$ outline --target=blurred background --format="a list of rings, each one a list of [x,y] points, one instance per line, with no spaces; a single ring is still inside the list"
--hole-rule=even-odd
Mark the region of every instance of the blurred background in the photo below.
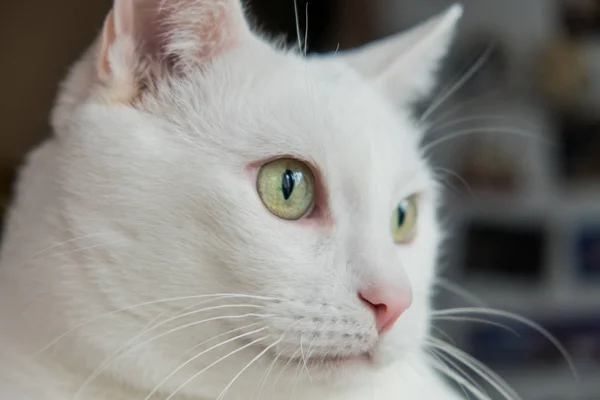
[[[539,323],[558,338],[572,356],[582,380],[576,382],[556,346],[533,329],[504,317],[471,313],[458,315],[464,320],[444,319],[443,312],[434,321],[439,338],[455,344],[498,372],[526,400],[600,400],[600,0],[462,0],[466,11],[456,42],[442,70],[439,91],[413,108],[416,116],[429,124],[423,146],[446,190],[442,217],[450,235],[443,252],[442,275],[436,300],[438,310],[467,306],[490,307],[516,313]],[[70,65],[98,33],[111,0],[6,0],[0,3],[0,122],[0,205],[8,201],[16,168],[28,150],[49,134],[48,114],[59,83]],[[300,27],[303,36],[308,23],[308,50],[318,52],[349,48],[406,28],[445,9],[452,2],[448,0],[298,0]],[[285,35],[291,44],[297,42],[293,0],[250,0],[250,10],[264,31]],[[509,330],[481,322],[480,318],[505,324]],[[492,398],[501,398],[485,387]]]

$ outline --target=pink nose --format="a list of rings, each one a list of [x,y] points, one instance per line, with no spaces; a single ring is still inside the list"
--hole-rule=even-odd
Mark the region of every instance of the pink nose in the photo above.
[[[385,286],[381,285],[360,292],[359,296],[373,311],[375,315],[376,327],[379,333],[383,334],[388,331],[403,313],[410,307],[412,300],[412,294],[407,290],[392,286]]]

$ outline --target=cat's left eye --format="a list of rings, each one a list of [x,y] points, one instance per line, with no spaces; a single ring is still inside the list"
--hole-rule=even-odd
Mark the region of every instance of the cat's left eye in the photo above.
[[[258,172],[257,181],[257,191],[263,203],[272,214],[282,219],[289,220],[297,220],[305,216],[312,210],[315,199],[315,179],[310,168],[304,163],[298,160],[289,158],[281,158],[270,162],[262,166]]]
[[[392,233],[394,242],[400,244],[407,243],[414,239],[416,234],[418,210],[417,209],[417,200],[415,195],[406,198],[398,204],[392,216]]]

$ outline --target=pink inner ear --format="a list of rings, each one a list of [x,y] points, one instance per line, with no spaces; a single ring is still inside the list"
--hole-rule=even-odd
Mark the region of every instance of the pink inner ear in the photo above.
[[[225,7],[216,7],[213,12],[206,16],[207,19],[203,25],[200,25],[198,33],[202,44],[197,55],[204,60],[212,58],[223,52],[235,47],[239,40],[237,35],[241,27],[236,25],[235,19],[232,20],[229,10]]]
[[[180,59],[206,61],[240,44],[250,34],[242,11],[239,0],[179,0],[169,6],[170,10],[160,17],[167,41],[164,55],[173,55]]]
[[[162,61],[175,59],[189,65],[195,62],[208,60],[240,44],[250,33],[239,0],[115,0],[113,11],[114,15],[113,31],[117,36],[126,35],[132,38],[145,58]]]
[[[108,53],[110,46],[115,42],[116,38],[115,26],[114,21],[114,13],[111,9],[105,20],[103,29],[102,34],[102,43],[100,56],[98,62],[98,69],[101,74],[109,75],[111,71],[110,68]]]
[[[168,72],[186,73],[188,71],[198,69],[213,58],[231,49],[251,37],[250,31],[246,23],[239,0],[115,0],[113,8],[106,19],[102,36],[102,43],[97,66],[98,76],[108,90],[104,96],[112,101],[130,101],[139,96],[141,88],[148,87],[147,83]]]

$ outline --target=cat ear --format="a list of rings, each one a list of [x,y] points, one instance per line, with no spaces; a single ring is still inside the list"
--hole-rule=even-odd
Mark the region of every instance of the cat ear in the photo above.
[[[143,67],[166,68],[175,68],[198,67],[218,55],[244,43],[253,36],[245,19],[240,0],[114,0],[113,7],[106,19],[103,29],[97,67],[99,76],[104,79],[116,78],[122,79],[131,74],[140,73]]]
[[[462,14],[462,7],[456,3],[443,13],[405,32],[388,37],[356,49],[339,53],[335,56],[347,63],[363,76],[381,88],[395,101],[401,103],[410,102],[427,95],[434,87],[436,73],[440,63],[448,51],[455,31],[457,22]]]

